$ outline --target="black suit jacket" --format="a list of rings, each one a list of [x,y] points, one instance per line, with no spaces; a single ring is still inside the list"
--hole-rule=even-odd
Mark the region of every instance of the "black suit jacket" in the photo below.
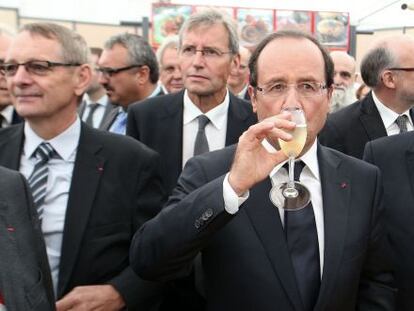
[[[250,310],[265,311],[269,310],[298,311],[303,310],[278,210],[272,204],[268,198],[272,183],[267,179],[250,189],[250,196],[234,216],[225,211],[223,197],[223,180],[232,163],[235,147],[231,147],[194,158],[188,162],[166,207],[154,218],[143,225],[134,238],[131,249],[131,266],[144,278],[155,280],[168,280],[187,275],[195,255],[201,251],[207,297],[207,310]],[[391,286],[393,279],[389,263],[386,257],[387,245],[383,228],[380,221],[382,212],[381,183],[378,169],[361,161],[344,155],[328,148],[317,146],[323,198],[325,239],[323,276],[315,311],[384,310],[394,310],[394,291]]]
[[[25,310],[48,311],[55,310],[55,304],[51,276],[43,238],[36,213],[28,186],[23,176],[16,172],[0,167],[0,247],[1,251],[0,270],[0,292],[3,296],[8,310],[27,311]]]
[[[159,302],[157,296],[161,285],[140,280],[129,266],[128,259],[129,246],[135,231],[147,220],[156,215],[162,206],[164,195],[159,174],[159,159],[157,154],[142,144],[130,138],[93,129],[82,123],[81,132],[68,200],[63,235],[57,297],[59,299],[76,286],[110,283],[120,292],[127,304],[129,310],[149,310]],[[18,169],[24,140],[23,124],[0,130],[0,164],[13,169]]]
[[[385,219],[391,246],[395,254],[396,266],[396,284],[398,288],[397,302],[398,310],[405,311],[414,310],[414,265],[413,261],[414,255],[414,246],[412,238],[414,235],[414,132],[404,133],[404,134],[381,138],[368,143],[365,148],[364,157],[365,160],[379,167],[383,175],[384,185]]]
[[[182,139],[183,127],[183,101],[184,91],[159,97],[154,97],[138,103],[130,107],[128,115],[127,130],[127,134],[137,139],[156,151],[160,154],[162,160],[165,185],[167,193],[171,193],[182,170],[182,153],[183,143]],[[250,104],[230,94],[230,98],[226,136],[226,146],[236,143],[243,132],[251,125],[257,122],[256,116],[253,112]]]
[[[387,133],[378,110],[376,107],[372,97],[372,91],[362,101],[358,101],[336,112],[329,115],[324,128],[319,135],[319,142],[324,145],[340,151],[346,154],[362,159],[365,145],[367,142],[381,137],[387,136]],[[414,121],[414,115],[411,110],[411,117]]]

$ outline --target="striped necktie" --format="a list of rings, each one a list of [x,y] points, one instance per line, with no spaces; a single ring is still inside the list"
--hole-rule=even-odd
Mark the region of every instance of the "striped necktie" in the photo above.
[[[42,218],[43,210],[43,204],[46,194],[47,181],[49,172],[48,168],[48,164],[49,160],[57,154],[56,152],[50,144],[43,141],[37,148],[34,153],[37,160],[35,165],[33,171],[28,180],[29,185],[31,189],[35,207],[36,207],[38,214],[40,220]]]

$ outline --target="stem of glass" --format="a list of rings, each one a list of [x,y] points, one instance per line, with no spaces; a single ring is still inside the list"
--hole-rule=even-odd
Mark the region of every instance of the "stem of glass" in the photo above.
[[[288,188],[292,188],[295,189],[294,177],[294,173],[295,157],[291,156],[289,156],[288,164],[289,166],[289,177]]]

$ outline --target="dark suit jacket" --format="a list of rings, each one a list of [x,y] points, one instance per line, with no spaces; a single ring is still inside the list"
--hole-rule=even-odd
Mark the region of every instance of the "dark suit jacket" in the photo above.
[[[303,310],[278,210],[272,204],[268,198],[272,183],[267,179],[250,189],[250,196],[235,215],[228,214],[224,209],[223,194],[223,175],[229,170],[234,154],[234,146],[191,159],[186,166],[166,207],[153,219],[144,224],[135,236],[131,248],[131,266],[143,278],[155,280],[170,280],[187,274],[194,256],[201,251],[207,297],[207,310],[250,310],[265,311],[269,310],[298,311]],[[325,242],[323,276],[315,311],[394,310],[394,291],[391,286],[393,279],[390,266],[386,256],[387,246],[384,231],[380,221],[382,211],[381,188],[379,170],[373,166],[319,145],[318,154],[323,197]]]
[[[362,101],[358,101],[336,112],[329,115],[324,128],[319,135],[319,142],[324,145],[340,151],[346,154],[362,159],[365,145],[367,142],[381,137],[387,136],[387,133],[379,113],[372,98],[372,91]],[[411,116],[414,121],[414,115],[411,110]]]
[[[162,206],[164,195],[159,175],[158,155],[142,144],[130,138],[93,129],[82,123],[80,137],[69,195],[63,235],[57,297],[59,299],[76,286],[110,283],[120,292],[128,306],[128,310],[149,310],[157,301],[159,285],[140,280],[129,266],[128,259],[129,246],[135,231],[147,220],[156,215]],[[13,169],[18,169],[24,138],[23,124],[0,130],[0,164]]]
[[[364,159],[369,162],[379,167],[382,173],[384,182],[384,194],[385,212],[384,217],[391,245],[395,254],[396,264],[396,284],[398,288],[397,302],[398,310],[405,311],[409,311],[414,310],[414,246],[413,242],[414,230],[414,131],[400,135],[396,135],[375,140],[367,144],[364,153]]]
[[[162,160],[165,185],[167,193],[171,193],[182,170],[182,153],[183,143],[182,139],[183,127],[183,99],[184,91],[159,97],[154,97],[138,103],[130,107],[128,115],[127,130],[127,134],[137,139],[156,151],[160,154]],[[236,143],[243,132],[251,125],[257,122],[256,115],[252,112],[252,108],[250,104],[230,94],[230,102],[229,107],[225,146]]]
[[[109,113],[102,121],[100,129],[104,130],[109,131],[117,116],[119,111],[118,109],[115,109]],[[164,92],[161,87],[160,90],[155,96],[160,96],[164,95]]]
[[[109,99],[108,100],[107,105],[106,105],[104,114],[100,123],[98,127],[96,128],[103,130],[107,130],[104,128],[105,122],[103,121],[107,120],[108,116],[113,110],[117,111],[118,106],[111,103]],[[78,113],[81,119],[82,119],[82,117],[85,112],[86,107],[86,103],[84,102],[82,102],[80,106],[78,108]]]
[[[0,167],[0,247],[1,251],[0,270],[0,291],[3,295],[8,310],[24,311],[29,310],[46,311],[55,310],[55,304],[51,276],[43,238],[37,216],[27,184],[23,176],[16,172]]]

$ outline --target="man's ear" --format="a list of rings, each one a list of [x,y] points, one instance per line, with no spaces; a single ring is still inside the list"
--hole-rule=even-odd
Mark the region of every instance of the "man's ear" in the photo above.
[[[240,55],[239,53],[235,55],[234,54],[231,65],[230,72],[233,75],[237,75],[238,71],[239,71],[240,63]]]
[[[381,74],[381,78],[382,82],[387,88],[394,89],[396,88],[396,77],[393,71],[389,70],[384,70]]]
[[[250,96],[251,104],[252,104],[252,108],[254,113],[257,113],[257,93],[255,89],[255,88],[250,85],[248,85],[248,89],[247,90]]]
[[[85,92],[91,81],[92,75],[92,70],[90,65],[88,64],[83,64],[75,68],[74,83],[75,84],[74,91],[77,96],[80,96]]]
[[[150,68],[148,66],[144,65],[142,67],[138,68],[138,69],[135,75],[135,78],[138,84],[139,85],[143,85],[147,83],[147,81],[149,81],[150,72]]]

